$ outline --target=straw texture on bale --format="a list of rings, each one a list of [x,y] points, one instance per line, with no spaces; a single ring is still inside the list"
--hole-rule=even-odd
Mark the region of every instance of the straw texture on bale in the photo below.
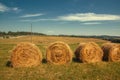
[[[113,46],[110,50],[109,61],[116,62],[120,62],[120,45],[115,45],[117,46]]]
[[[102,61],[103,53],[102,49],[95,43],[93,42],[89,42],[87,43],[81,43],[75,51],[75,55],[77,59],[84,63],[91,63],[98,62]]]
[[[104,55],[103,59],[106,60],[114,62],[118,62],[119,61],[120,63],[120,45],[113,43],[105,43],[107,44],[103,44],[102,48],[104,52]]]
[[[19,43],[12,51],[11,58],[12,67],[30,67],[39,65],[42,60],[42,54],[38,47],[31,43],[27,42],[23,42]]]
[[[103,59],[104,61],[108,61],[110,50],[112,47],[113,46],[117,45],[113,43],[105,43],[102,45],[102,49],[104,53],[103,55]]]
[[[50,63],[57,65],[64,64],[68,63],[72,61],[72,52],[70,48],[66,43],[62,42],[58,42],[60,41],[56,42],[55,42],[50,45],[47,49],[46,54],[47,62]]]

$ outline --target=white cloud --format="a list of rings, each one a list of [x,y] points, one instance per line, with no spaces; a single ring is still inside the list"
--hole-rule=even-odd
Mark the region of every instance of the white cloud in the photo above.
[[[0,4],[0,12],[4,12],[11,11],[16,11],[14,12],[18,11],[16,12],[20,11],[20,9],[16,7],[9,7],[1,3]]]
[[[16,11],[20,9],[16,8],[18,7],[14,7],[12,10]]]
[[[84,22],[86,23],[81,23],[85,25],[90,25],[101,24],[100,22]]]
[[[0,4],[0,12],[5,12],[9,10],[9,8],[1,3]]]
[[[47,31],[47,33],[54,33],[54,31],[50,30],[52,31]]]
[[[57,19],[38,19],[38,21],[60,21]]]
[[[22,22],[31,22],[35,20],[33,20],[19,20]]]
[[[38,13],[36,14],[27,14],[19,17],[23,18],[30,17],[35,17],[40,16],[45,14]]]
[[[114,15],[106,14],[102,14],[88,13],[79,13],[75,14],[71,14],[64,16],[59,16],[58,18],[59,20],[70,21],[82,21],[80,22],[89,21],[103,21],[116,20],[120,20],[120,15]]]
[[[100,21],[111,21],[120,20],[120,15],[116,15],[106,14],[102,14],[88,13],[78,13],[76,14],[71,14],[64,16],[59,16],[55,18],[51,18],[45,19],[46,18],[37,19],[21,20],[23,22],[32,22],[47,21],[72,21],[85,22],[81,24],[89,25],[92,24],[90,25],[95,24],[101,24]],[[45,14],[28,14],[20,17],[23,17],[21,18],[26,17],[32,17],[44,15]]]

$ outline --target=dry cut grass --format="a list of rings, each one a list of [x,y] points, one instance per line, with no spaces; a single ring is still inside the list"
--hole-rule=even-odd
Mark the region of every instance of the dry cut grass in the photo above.
[[[120,78],[120,62],[107,62],[91,63],[85,64],[77,62],[74,60],[70,63],[69,64],[59,65],[47,64],[46,62],[42,62],[40,66],[24,68],[14,68],[8,67],[10,58],[12,56],[7,52],[10,50],[18,43],[22,41],[27,41],[23,38],[22,37],[20,41],[18,40],[11,39],[7,40],[6,38],[3,42],[0,40],[0,80],[119,80]],[[73,39],[72,38],[70,39],[68,37],[68,40],[71,40],[71,41],[68,42],[70,47],[73,51],[77,48],[78,44],[78,42],[83,42],[78,38]],[[42,42],[38,42],[37,45],[41,51],[44,59],[46,58],[46,44],[50,43],[52,42],[45,43],[47,42],[40,43]],[[101,44],[105,42],[101,42],[101,40],[96,41],[99,45],[103,45]],[[88,37],[86,40],[87,41],[83,41],[84,42],[86,42],[90,40]],[[63,36],[62,39],[62,40],[66,41]],[[75,39],[79,41],[74,42]],[[52,41],[49,37],[47,38],[46,36],[46,38],[51,40]],[[57,40],[57,37],[56,39],[53,40]],[[73,40],[73,42],[70,42],[72,41]],[[40,38],[42,38],[41,36]],[[47,41],[46,39],[45,41]]]
[[[38,44],[40,44],[47,45],[56,41],[60,41],[70,44],[80,43],[81,41],[81,43],[84,42],[91,42],[92,41],[98,43],[104,43],[109,41],[107,41],[93,38],[82,38],[68,37],[62,37],[48,36],[33,36],[32,39],[33,39],[33,43]],[[22,42],[31,42],[31,37],[29,36],[24,36],[22,37],[17,38],[5,39],[0,39],[0,43],[9,44],[16,44]]]

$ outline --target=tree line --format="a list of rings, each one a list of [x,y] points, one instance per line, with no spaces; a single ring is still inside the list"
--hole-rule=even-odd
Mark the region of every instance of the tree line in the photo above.
[[[0,31],[0,36],[15,36],[28,35],[32,35],[30,34],[35,35],[46,35],[46,34],[34,32],[30,33],[32,32],[26,32],[22,31],[18,32],[20,31],[14,32],[11,31],[5,32]]]

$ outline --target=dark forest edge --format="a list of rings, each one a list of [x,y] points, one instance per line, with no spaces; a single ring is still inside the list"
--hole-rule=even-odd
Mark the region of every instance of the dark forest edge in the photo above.
[[[116,43],[120,43],[120,36],[116,36],[102,35],[99,36],[95,35],[88,35],[90,36],[86,35],[67,35],[63,34],[57,35],[48,35],[43,33],[33,32],[32,33],[30,32],[21,31],[13,32],[12,31],[4,32],[0,31],[0,37],[4,38],[3,39],[7,38],[21,36],[29,35],[33,34],[31,35],[45,36],[56,36],[60,37],[58,36],[63,37],[71,37],[84,38],[94,38],[106,40]]]

